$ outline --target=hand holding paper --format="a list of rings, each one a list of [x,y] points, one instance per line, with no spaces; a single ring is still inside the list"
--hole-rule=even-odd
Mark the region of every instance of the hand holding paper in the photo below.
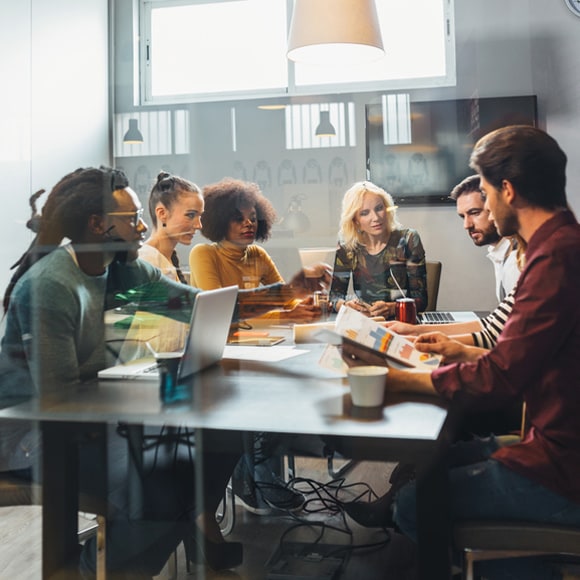
[[[427,370],[431,370],[439,366],[442,359],[441,355],[425,352],[421,352],[415,348],[413,342],[395,333],[390,329],[379,323],[348,307],[342,307],[336,319],[335,329],[338,334],[369,348],[382,353],[389,358],[406,366]]]

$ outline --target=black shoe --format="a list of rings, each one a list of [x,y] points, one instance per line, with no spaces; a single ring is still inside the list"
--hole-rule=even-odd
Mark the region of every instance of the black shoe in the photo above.
[[[243,545],[239,542],[224,542],[216,543],[211,541],[197,530],[197,534],[193,533],[189,534],[183,540],[184,548],[187,561],[198,564],[205,563],[210,568],[215,571],[227,570],[240,565],[243,561]]]
[[[390,478],[391,487],[385,495],[371,502],[356,501],[343,504],[343,508],[348,515],[358,523],[363,526],[372,528],[377,527],[385,528],[390,527],[395,527],[392,511],[392,506],[395,496],[399,489],[415,477],[415,471],[413,465],[403,464],[399,464],[392,472]]]
[[[236,497],[246,510],[257,515],[271,515],[277,512],[292,512],[300,510],[303,506],[305,502],[304,495],[288,487],[283,481],[275,476],[271,482],[257,482],[244,480],[243,484],[237,484],[234,480],[233,491]]]
[[[394,527],[394,523],[392,515],[392,505],[394,497],[394,492],[392,487],[385,495],[371,502],[356,501],[343,504],[343,508],[348,515],[359,524],[365,527],[374,528],[381,528]]]
[[[257,482],[256,485],[258,492],[262,497],[264,502],[269,506],[275,510],[281,511],[292,512],[298,511],[304,506],[305,498],[303,494],[297,491],[292,489],[281,480],[276,477],[273,482],[269,483],[261,482]]]

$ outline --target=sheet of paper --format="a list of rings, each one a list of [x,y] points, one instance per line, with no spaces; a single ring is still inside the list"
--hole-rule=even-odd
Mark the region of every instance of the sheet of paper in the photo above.
[[[223,359],[246,360],[272,362],[276,362],[284,360],[307,353],[309,351],[302,349],[298,349],[293,346],[278,345],[272,346],[261,346],[225,345]]]
[[[383,325],[368,318],[359,312],[343,305],[335,321],[335,328],[337,333],[363,345],[385,354],[390,358],[409,366],[426,370],[431,370],[438,367],[442,359],[441,355],[420,352],[415,349],[412,341],[388,329]]]
[[[337,346],[331,344],[327,344],[319,361],[320,366],[326,369],[337,373],[341,376],[347,376],[348,365],[344,361],[342,358],[341,353]]]

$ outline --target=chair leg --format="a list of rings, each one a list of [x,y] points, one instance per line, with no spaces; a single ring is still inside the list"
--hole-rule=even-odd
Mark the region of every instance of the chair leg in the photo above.
[[[334,459],[334,455],[333,453],[327,457],[328,472],[332,479],[338,479],[347,473],[348,471],[356,466],[357,462],[356,460],[351,459],[337,470],[334,469],[333,461]]]
[[[475,571],[475,560],[473,552],[470,550],[463,550],[463,565],[462,576],[463,580],[476,580]]]
[[[287,474],[288,480],[293,480],[296,476],[296,472],[295,459],[294,455],[290,454],[289,453],[286,457],[287,461]]]
[[[106,580],[106,518],[101,515],[97,515],[97,529],[96,562],[96,580]]]

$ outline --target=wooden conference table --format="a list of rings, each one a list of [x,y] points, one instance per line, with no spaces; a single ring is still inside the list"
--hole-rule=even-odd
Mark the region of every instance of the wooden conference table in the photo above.
[[[293,347],[287,342],[275,347],[260,347],[260,360],[224,359],[220,364],[198,374],[193,381],[191,401],[171,406],[162,405],[158,396],[158,384],[154,381],[100,381],[84,387],[66,400],[34,400],[0,411],[0,419],[28,419],[40,422],[44,448],[43,503],[43,578],[65,578],[61,571],[77,543],[76,534],[78,500],[77,438],[72,435],[79,432],[106,433],[106,426],[122,422],[138,426],[185,426],[199,430],[256,431],[296,434],[332,436],[341,438],[344,456],[362,459],[414,463],[418,473],[418,541],[420,578],[433,580],[450,578],[449,539],[446,503],[447,484],[443,456],[452,437],[451,414],[440,400],[427,398],[387,396],[387,403],[380,417],[373,419],[358,418],[351,404],[347,380],[317,364],[324,346],[319,344],[296,345],[301,355],[275,360]]]

